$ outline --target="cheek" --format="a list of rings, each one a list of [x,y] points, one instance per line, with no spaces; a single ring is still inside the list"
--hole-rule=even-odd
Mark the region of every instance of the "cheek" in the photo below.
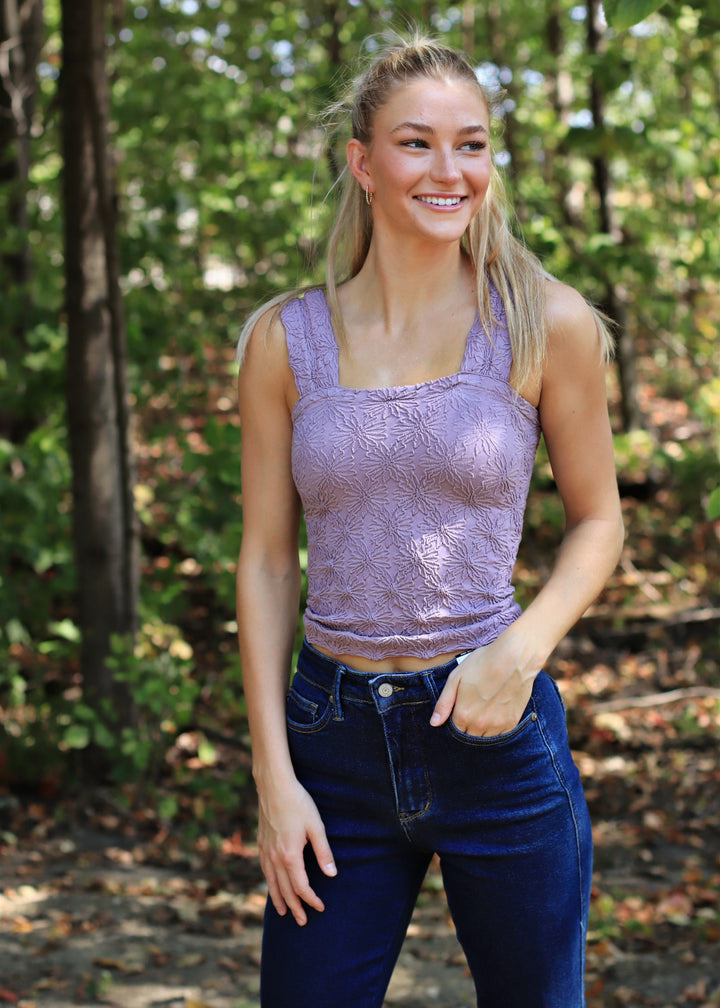
[[[491,169],[489,164],[484,165],[479,167],[475,175],[475,181],[476,187],[479,191],[484,193],[489,188],[491,173]]]
[[[418,174],[418,167],[414,162],[401,156],[390,156],[385,161],[383,173],[387,178],[397,181],[411,178]]]

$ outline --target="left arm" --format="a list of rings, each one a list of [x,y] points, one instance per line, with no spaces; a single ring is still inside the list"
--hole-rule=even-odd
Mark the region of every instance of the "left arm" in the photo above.
[[[451,714],[457,728],[474,735],[494,735],[510,730],[518,722],[530,696],[534,679],[555,647],[602,590],[617,563],[624,535],[605,392],[605,367],[601,360],[594,318],[583,299],[572,289],[556,282],[548,282],[547,306],[549,342],[538,407],[541,425],[555,480],[563,504],[566,522],[564,535],[549,579],[522,615],[493,642],[474,651],[450,676],[435,708],[431,724],[442,724]]]

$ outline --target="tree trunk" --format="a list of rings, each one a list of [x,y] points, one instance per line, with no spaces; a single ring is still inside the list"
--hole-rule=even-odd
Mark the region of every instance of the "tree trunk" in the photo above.
[[[12,340],[12,362],[19,361],[26,343],[26,334],[31,311],[29,288],[31,269],[26,196],[30,163],[30,138],[36,88],[36,69],[43,38],[43,0],[0,0],[0,212],[7,224],[0,251],[0,288],[3,292],[3,327]],[[21,441],[35,422],[33,417],[22,417],[12,410],[4,410],[0,404],[0,434],[14,441]]]
[[[617,358],[623,430],[637,429],[642,425],[642,415],[638,405],[636,370],[636,346],[627,328],[627,314],[625,301],[611,275],[605,273],[605,310],[618,326]],[[599,205],[599,230],[611,236],[615,231],[612,218],[611,195],[611,177],[607,156],[602,152],[593,156],[592,161],[594,185]],[[605,126],[604,97],[593,63],[590,82],[590,101],[593,124],[601,133]],[[600,50],[600,32],[598,26],[599,0],[590,0],[587,7],[587,46],[590,57],[597,57]]]
[[[105,68],[105,0],[62,0],[63,61],[61,83],[63,121],[66,305],[68,334],[66,387],[70,449],[73,473],[73,524],[82,640],[81,661],[85,689],[92,699],[110,698],[125,722],[131,717],[128,699],[113,678],[106,659],[113,634],[131,638],[135,630],[138,586],[138,540],[133,504],[133,465],[129,436],[129,413],[126,389],[126,355],[116,247],[116,210],[108,143],[108,91]]]

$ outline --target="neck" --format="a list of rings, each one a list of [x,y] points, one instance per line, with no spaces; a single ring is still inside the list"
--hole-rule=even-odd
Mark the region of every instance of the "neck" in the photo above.
[[[365,316],[369,313],[381,315],[388,331],[405,326],[410,319],[427,317],[446,306],[456,308],[474,298],[474,275],[469,259],[456,242],[445,247],[434,244],[412,250],[386,249],[374,238],[362,269],[346,286],[354,304],[360,307]]]

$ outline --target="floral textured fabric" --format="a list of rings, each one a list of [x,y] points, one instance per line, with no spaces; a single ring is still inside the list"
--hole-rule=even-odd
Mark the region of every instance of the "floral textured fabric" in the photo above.
[[[493,313],[497,322],[487,334],[477,318],[468,335],[459,372],[415,385],[359,390],[338,385],[338,348],[323,290],[311,290],[285,304],[281,316],[286,333],[289,359],[299,396],[293,409],[292,474],[304,508],[308,540],[308,593],[303,625],[309,642],[337,654],[348,653],[374,660],[399,654],[427,658],[488,644],[520,614],[511,583],[539,431],[537,410],[507,384],[511,360],[503,303],[493,288]]]

